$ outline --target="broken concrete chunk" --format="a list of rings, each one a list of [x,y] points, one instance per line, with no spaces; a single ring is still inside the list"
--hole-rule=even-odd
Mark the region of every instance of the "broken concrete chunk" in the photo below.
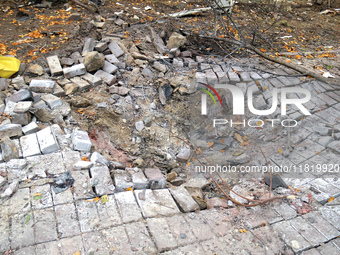
[[[167,44],[167,47],[170,49],[175,48],[179,48],[184,46],[187,40],[186,37],[175,32],[174,31],[171,35]]]
[[[41,66],[37,64],[34,64],[30,66],[29,67],[26,72],[32,74],[34,74],[40,76],[43,74],[44,74],[44,70]]]
[[[8,89],[8,80],[5,78],[0,78],[0,91],[3,91]]]
[[[54,55],[56,56],[51,56],[46,58],[51,72],[52,76],[56,76],[64,74],[63,73],[63,72],[58,56]]]
[[[6,136],[10,137],[21,136],[22,134],[22,126],[19,124],[3,124],[5,125],[0,125],[0,137],[4,137]]]
[[[98,196],[102,196],[104,195],[113,193],[115,190],[115,186],[113,185],[109,170],[107,166],[95,166],[90,169],[90,171],[92,178],[95,182],[96,183],[94,187],[95,191]]]
[[[15,142],[11,140],[7,135],[0,140],[0,145],[2,153],[3,160],[6,162],[10,161],[11,159],[15,159],[19,157],[19,153],[16,147]]]
[[[96,51],[91,51],[93,52],[90,52],[85,55],[84,64],[86,68],[87,71],[90,72],[96,71],[104,66],[105,60],[105,55]]]

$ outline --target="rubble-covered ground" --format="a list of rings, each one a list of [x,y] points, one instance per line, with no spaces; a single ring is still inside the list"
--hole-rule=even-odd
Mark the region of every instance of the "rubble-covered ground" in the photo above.
[[[201,36],[213,36],[213,12],[174,19],[166,15],[175,12],[205,6],[198,2],[132,1],[116,2],[106,1],[99,7],[100,15],[70,4],[51,6],[43,4],[18,6],[11,2],[2,5],[0,53],[16,55],[22,62],[19,72],[9,79],[0,79],[0,253],[8,254],[336,254],[340,252],[339,162],[340,146],[340,88],[316,80],[241,50],[226,58],[232,47],[224,42],[207,39]],[[319,7],[301,1],[280,8],[281,21],[255,42],[262,52],[287,57],[287,61],[302,65],[321,74],[327,72],[334,76],[330,81],[338,80],[340,72],[337,57],[339,34],[338,28],[339,10],[334,2],[328,13],[319,14]],[[308,90],[312,97],[304,106],[312,115],[305,115],[295,106],[287,105],[285,114],[281,114],[282,98],[278,97],[278,107],[268,116],[253,114],[246,106],[245,115],[233,115],[233,98],[224,85],[233,85],[245,95],[252,90],[254,109],[264,110],[272,107],[274,90],[297,88]],[[235,23],[246,33],[269,22],[264,15],[266,7],[238,4],[234,10]],[[201,115],[205,84],[210,85],[209,94],[215,88],[220,97],[208,98],[208,116]],[[281,169],[288,171],[272,177],[273,190],[269,192],[270,178],[268,173],[250,172],[251,168],[272,167],[274,173]],[[287,93],[287,99],[303,99],[304,93],[293,90]],[[214,128],[213,119],[224,120]],[[237,37],[238,31],[231,28],[230,33]],[[212,171],[224,168],[219,175]],[[221,37],[222,29],[216,32]]]

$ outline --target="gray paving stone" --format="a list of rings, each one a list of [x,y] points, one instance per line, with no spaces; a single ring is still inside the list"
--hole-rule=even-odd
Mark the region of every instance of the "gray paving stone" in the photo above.
[[[112,41],[108,46],[108,47],[112,53],[113,54],[118,58],[119,57],[123,55],[124,55],[124,51],[121,49],[117,43],[118,42]]]
[[[197,240],[196,239],[190,228],[189,224],[188,224],[183,216],[184,215],[179,214],[171,217],[167,217],[166,220],[170,229],[171,232],[174,237],[179,245],[182,246],[190,244],[195,242]]]
[[[43,129],[36,133],[39,144],[40,149],[43,154],[49,154],[57,151],[58,149],[59,151],[59,146],[55,136],[50,127],[47,127]]]
[[[200,72],[196,72],[195,75],[195,80],[198,84],[198,82],[204,83],[207,83],[207,79],[205,73]]]
[[[312,81],[313,84],[314,82],[321,86],[322,87],[327,91],[334,91],[335,89],[336,88],[332,87],[329,85],[323,82],[319,81]]]
[[[26,168],[28,173],[28,178],[31,178],[36,175],[40,177],[46,177],[46,171],[51,174],[60,174],[66,172],[63,162],[62,154],[59,152],[55,152],[57,153],[52,153],[47,155],[43,155],[30,157],[27,158],[27,164]]]
[[[266,220],[262,217],[262,215],[255,212],[252,208],[248,209],[241,208],[240,211],[240,215],[239,217],[241,220],[242,218],[245,223],[247,227],[252,229],[263,225],[267,225],[267,224]]]
[[[295,151],[302,156],[307,159],[312,157],[324,150],[324,147],[308,139],[305,140],[295,147]]]
[[[322,234],[327,238],[327,241],[335,238],[340,235],[340,232],[332,225],[325,219],[322,216],[320,212],[319,212],[314,211],[307,214],[302,215],[303,218],[305,219]]]
[[[70,189],[68,189],[64,191],[57,194],[52,190],[53,205],[57,205],[67,203],[65,204],[72,203],[73,201],[73,195]]]
[[[280,88],[284,86],[284,85],[281,81],[276,78],[271,78],[267,80],[276,88]]]
[[[281,236],[287,245],[291,247],[295,253],[296,252],[302,251],[311,247],[312,245],[301,235],[292,227],[288,221],[284,221],[282,222],[276,223],[272,225],[274,230],[278,232]]]
[[[81,236],[73,236],[75,237],[67,238],[66,238],[59,240],[58,245],[62,246],[61,247],[62,253],[64,255],[73,255],[77,253],[78,252],[80,252],[80,254],[85,254],[83,241]],[[48,254],[52,254],[54,253],[50,253]],[[44,253],[47,254],[49,253]]]
[[[287,77],[279,76],[281,77],[277,77],[277,78],[280,82],[284,84],[285,87],[294,85]]]
[[[254,80],[261,80],[262,78],[258,73],[254,72],[250,72],[250,77]]]
[[[56,221],[53,209],[48,209],[46,210],[38,210],[34,211],[34,222],[35,222],[34,226],[36,243],[42,243],[57,240],[58,236],[57,237]]]
[[[132,181],[133,183],[134,189],[148,189],[149,187],[149,182],[145,175],[144,174],[140,168],[139,171],[138,171],[131,173],[132,177]]]
[[[177,247],[177,242],[171,232],[168,224],[165,218],[150,218],[146,220],[148,227],[150,230],[152,236],[159,251],[162,252],[167,250],[172,249]]]
[[[275,205],[274,208],[285,220],[288,220],[296,217],[297,216],[297,212],[290,206],[287,204],[282,202],[282,203]]]
[[[38,142],[37,137],[37,136],[35,133],[20,137],[20,142],[23,153],[23,157],[28,157],[38,155],[42,154],[41,153]]]
[[[218,79],[214,71],[210,69],[206,71],[205,70],[205,74],[207,81],[207,83],[211,85],[216,84],[218,81]]]
[[[62,158],[63,158],[66,171],[71,171],[73,169],[73,165],[79,161],[81,161],[81,157],[79,152],[77,151],[63,151],[62,154]]]
[[[279,254],[284,250],[285,244],[276,231],[270,226],[265,226],[252,230],[252,232],[257,238],[261,240],[261,244],[262,243],[265,245],[265,249],[271,251],[275,254]]]
[[[308,183],[316,189],[327,194],[330,197],[328,198],[335,196],[335,197],[339,195],[340,195],[340,190],[335,186],[330,183],[326,182],[326,181],[319,178]],[[327,202],[326,200],[325,202]]]
[[[63,69],[64,77],[68,79],[73,77],[82,75],[86,73],[86,69],[85,65],[81,63],[82,64],[75,65],[71,67],[65,68]]]
[[[78,86],[78,90],[81,91],[86,91],[90,89],[91,88],[90,83],[89,83],[85,80],[79,77],[73,77],[75,78],[71,78],[71,81],[77,85]]]
[[[51,72],[52,76],[56,76],[64,74],[63,73],[63,72],[58,56],[54,55],[56,56],[51,56],[46,58],[47,61]]]
[[[239,78],[238,74],[233,71],[229,71],[227,72],[229,79],[229,80],[231,84],[235,84],[240,82],[240,78]]]
[[[97,206],[98,213],[101,220],[100,220],[99,224],[99,228],[106,228],[122,224],[122,220],[119,214],[114,196],[115,195],[108,195],[108,201],[103,204],[104,203],[99,202],[96,204]]]
[[[324,236],[315,228],[307,221],[301,217],[297,217],[289,221],[290,224],[305,238],[308,242],[314,246],[316,246],[322,243],[327,241],[327,238]]]
[[[224,210],[220,210],[214,209],[204,210],[200,212],[200,216],[201,216],[203,221],[207,223],[210,227],[213,233],[218,237],[229,235],[230,235],[231,231],[234,227],[232,223],[235,216],[239,214],[239,212],[237,209],[233,208],[234,209]]]
[[[314,249],[310,249],[301,253],[301,255],[320,255],[320,254],[317,249],[313,248]]]
[[[150,237],[145,225],[141,222],[137,222],[128,224],[125,225],[126,231],[128,236],[132,251],[136,253],[137,254],[156,254],[157,250],[153,242]]]
[[[134,188],[134,184],[133,184],[131,175],[126,171],[124,170],[113,170],[114,179],[115,183],[116,191],[119,192],[125,191],[129,188]]]
[[[11,225],[10,239],[11,241],[11,249],[16,249],[31,245],[33,245],[35,241],[33,228],[34,222],[32,212],[25,212],[27,213],[16,214],[12,216]]]
[[[22,128],[23,133],[26,135],[30,134],[35,133],[40,130],[37,124],[35,123],[37,122],[33,122],[33,121],[31,122],[25,126],[23,127]]]
[[[201,242],[200,244],[203,248],[206,254],[222,254],[227,250],[229,250],[227,245],[222,238],[220,238],[214,237],[213,239]]]
[[[92,190],[92,187],[88,187],[90,186],[89,183],[90,176],[89,175],[89,171],[85,170],[80,170],[82,171],[73,171],[72,173],[72,177],[73,177],[75,181],[73,185],[74,189],[73,190],[73,195],[75,200],[82,199],[94,198],[96,196],[95,195]]]
[[[193,255],[206,255],[206,253],[203,249],[201,245],[197,243],[182,247],[169,251],[163,253],[161,254],[168,255],[176,255],[180,254]]]
[[[55,81],[51,80],[33,80],[35,79],[31,80],[29,87],[30,90],[37,93],[53,93],[56,85]]]
[[[36,254],[39,255],[54,254],[58,255],[62,255],[61,251],[58,244],[58,241],[51,241],[53,242],[42,243],[37,245],[36,248]]]
[[[181,186],[179,187],[173,187],[169,189],[169,190],[176,202],[179,206],[182,212],[190,212],[194,211],[199,210],[199,206],[191,196],[189,192],[183,187],[185,186]]]
[[[331,142],[331,143],[327,145],[327,149],[328,148],[337,153],[340,153],[340,141],[335,141]]]
[[[224,72],[217,72],[216,74],[218,78],[218,82],[224,84],[229,82],[229,80],[227,74]]]
[[[90,140],[87,132],[82,130],[75,129],[72,133],[72,142],[75,150],[87,152],[90,151],[91,147],[92,147],[92,143]]]
[[[104,239],[102,234],[98,231],[93,231],[95,232],[86,233],[82,235],[85,250],[85,254],[100,254],[107,255],[111,253],[110,249]]]
[[[0,239],[0,252],[4,252],[10,250],[9,231],[10,233],[9,222],[7,219],[0,219],[0,234],[1,232]],[[0,217],[4,217],[5,215],[2,214]],[[1,206],[3,206],[2,204]]]
[[[119,226],[114,228],[102,230],[101,233],[103,237],[105,242],[107,243],[109,248],[110,248],[111,252],[110,254],[118,254],[116,255],[126,254],[128,255],[133,253],[131,249],[127,235],[123,226]]]
[[[30,197],[29,192],[29,188],[26,188],[22,189],[18,189],[12,196],[10,200],[10,204],[9,211],[10,214],[15,214],[24,212],[26,213],[31,211]]]
[[[248,82],[252,81],[252,79],[249,74],[248,72],[238,72],[238,73],[240,77],[242,82]]]
[[[41,96],[41,99],[46,102],[47,105],[52,109],[53,109],[58,106],[62,105],[62,100],[58,97],[51,94],[48,94]]]
[[[331,254],[339,254],[340,252],[340,251],[337,247],[336,245],[335,245],[331,242],[330,242],[326,244],[323,244],[320,246],[316,248],[320,254],[326,255]]]
[[[41,186],[35,186],[30,189],[30,192],[32,204],[32,208],[35,209],[41,209],[51,207],[53,206],[51,191],[49,183],[45,185]]]
[[[96,202],[93,201],[79,200],[75,202],[80,228],[82,233],[91,232],[89,231],[97,230],[99,225],[100,219],[97,211]]]
[[[166,189],[156,190],[152,190],[149,189],[145,190],[135,190],[135,195],[138,203],[142,211],[143,216],[146,218],[153,217],[161,215],[163,216],[172,215],[180,212],[176,204],[171,196],[169,191]]]
[[[116,76],[113,75],[102,70],[98,70],[94,75],[99,78],[103,80],[103,81],[109,85],[111,85],[115,83],[116,81]]]
[[[97,180],[97,183],[94,188],[97,195],[100,196],[113,193],[115,189],[115,186],[113,185],[109,170],[107,166],[95,166],[90,169],[90,172],[93,180]]]
[[[13,253],[10,254],[17,255],[34,255],[36,254],[34,246],[32,246],[28,247],[22,248],[18,250]]]
[[[120,212],[120,214],[122,218],[123,223],[126,223],[136,221],[142,219],[142,215],[135,198],[133,192],[134,191],[124,191],[126,192],[121,192],[114,195],[117,202],[118,208]],[[130,208],[127,211],[126,208]]]
[[[59,237],[63,238],[64,237],[69,237],[74,236],[80,234],[80,230],[78,220],[77,222],[77,217],[75,205],[72,203],[73,204],[68,204],[58,205],[54,207],[55,209],[56,216],[57,222],[57,226]]]
[[[202,241],[210,239],[212,239],[214,236],[213,232],[212,232],[210,227],[206,221],[202,220],[202,215],[198,213],[189,213],[184,215],[185,220],[187,221],[191,229],[198,241]]]
[[[102,84],[102,80],[99,78],[89,73],[87,73],[82,76],[80,77],[83,79],[88,82],[91,86],[97,86],[101,84]]]

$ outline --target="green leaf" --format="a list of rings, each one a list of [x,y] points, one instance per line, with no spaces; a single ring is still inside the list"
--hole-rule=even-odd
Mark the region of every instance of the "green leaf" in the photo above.
[[[31,217],[31,216],[29,213],[26,217],[25,223],[23,224],[26,224],[30,221]]]
[[[40,200],[42,197],[42,195],[38,195],[40,196],[33,196],[33,200]]]
[[[104,204],[109,201],[109,197],[106,195],[105,195],[101,197],[101,203]]]

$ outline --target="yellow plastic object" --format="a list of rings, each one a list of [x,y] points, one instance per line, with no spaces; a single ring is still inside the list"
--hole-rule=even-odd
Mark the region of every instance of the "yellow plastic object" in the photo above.
[[[13,57],[9,57],[1,56],[0,54],[0,77],[3,78],[9,78],[19,70],[21,61]]]

